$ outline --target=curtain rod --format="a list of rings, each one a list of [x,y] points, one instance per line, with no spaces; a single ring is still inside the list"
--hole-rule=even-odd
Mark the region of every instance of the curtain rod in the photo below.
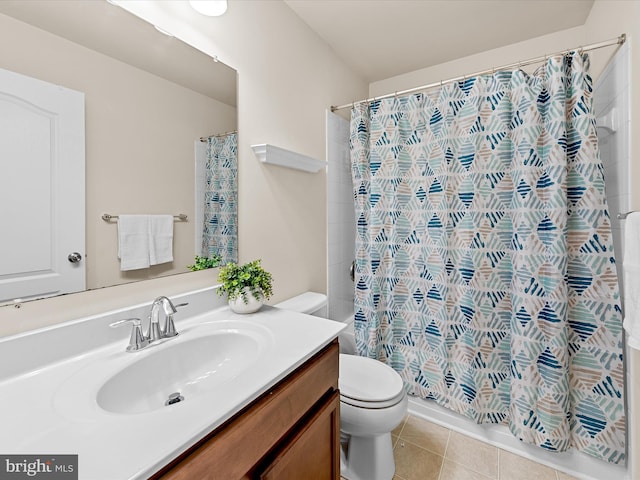
[[[236,134],[237,132],[237,130],[232,130],[234,131],[230,131],[218,134],[213,134],[207,137],[201,137],[199,138],[200,142],[207,142],[209,137],[210,138],[217,137],[221,137],[226,136],[232,134]]]
[[[365,103],[401,95],[405,95],[422,91],[459,81],[469,78],[512,68],[525,66],[546,61],[549,57],[566,54],[574,50],[583,51],[588,51],[611,46],[624,44],[626,40],[626,34],[623,33],[616,38],[574,49],[564,50],[550,54],[485,70],[425,85],[370,98],[338,106],[330,106],[332,112],[346,108],[355,106],[357,104]]]

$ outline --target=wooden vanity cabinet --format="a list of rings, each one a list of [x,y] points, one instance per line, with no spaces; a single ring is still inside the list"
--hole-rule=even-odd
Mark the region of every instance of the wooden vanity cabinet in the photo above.
[[[152,477],[156,479],[189,480],[215,479],[220,480],[250,479],[263,480],[340,480],[340,452],[338,370],[339,350],[336,340],[272,388]]]

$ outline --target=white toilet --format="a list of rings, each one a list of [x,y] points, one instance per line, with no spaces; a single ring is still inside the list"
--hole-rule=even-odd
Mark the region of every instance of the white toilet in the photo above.
[[[347,330],[342,332],[339,337],[341,348],[339,374],[341,439],[341,475],[349,480],[392,480],[395,470],[391,437],[391,431],[400,424],[406,413],[408,402],[401,378],[398,373],[388,366],[375,360],[355,355],[352,323]],[[313,292],[307,292],[276,305],[276,307],[326,318],[327,310],[327,299],[325,295]]]

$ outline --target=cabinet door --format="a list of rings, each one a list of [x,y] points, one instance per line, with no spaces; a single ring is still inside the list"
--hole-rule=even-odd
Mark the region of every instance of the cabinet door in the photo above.
[[[334,392],[315,414],[310,419],[284,446],[260,476],[260,480],[339,480],[340,472],[339,392]]]

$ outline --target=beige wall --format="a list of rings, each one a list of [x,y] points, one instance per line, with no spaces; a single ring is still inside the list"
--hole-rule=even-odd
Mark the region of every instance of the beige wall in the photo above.
[[[130,9],[195,46],[237,69],[239,76],[238,118],[239,122],[239,250],[241,262],[262,258],[264,266],[274,274],[274,303],[306,290],[326,291],[326,181],[324,172],[313,174],[260,164],[251,150],[251,144],[268,143],[320,159],[325,159],[325,109],[333,104],[366,96],[367,84],[357,77],[282,1],[230,1],[228,13],[218,18],[205,17],[192,11],[184,1],[159,2],[133,1],[120,2]]]
[[[545,55],[545,54],[573,47],[587,42],[583,26],[570,29],[536,38],[531,40],[510,45],[448,62],[376,82],[371,84],[369,93],[371,97],[378,96],[437,82],[504,65],[518,62],[518,61]]]
[[[379,96],[476,72],[560,51],[615,38],[625,32],[631,45],[632,57],[632,75],[636,78],[640,71],[640,51],[638,47],[640,40],[640,0],[596,0],[589,16],[584,25],[484,52],[379,81],[371,83],[369,89],[369,96]],[[590,51],[592,76],[596,79],[616,51],[614,47]],[[635,107],[640,107],[636,102]]]
[[[194,219],[194,140],[209,133],[230,131],[236,128],[236,109],[136,68],[6,16],[0,14],[0,42],[13,48],[0,48],[0,67],[63,86],[85,93],[86,143],[86,250],[87,288],[95,288],[184,271],[187,264],[193,263],[195,228],[193,222],[176,222],[174,233],[174,262],[130,272],[121,272],[117,252],[117,228],[114,222],[106,223],[101,218],[102,213],[185,213]]]
[[[239,75],[238,127],[239,131],[239,212],[240,261],[262,258],[264,266],[274,274],[275,292],[272,303],[306,290],[326,291],[326,200],[324,172],[312,174],[259,164],[250,148],[252,144],[269,143],[325,160],[325,110],[328,106],[366,97],[368,85],[358,77],[281,1],[230,2],[230,10],[221,18],[208,18],[197,14],[183,1],[146,2],[141,0],[127,3],[127,8],[202,50],[236,69]],[[191,273],[119,287],[23,304],[21,308],[0,307],[0,336],[18,332],[137,302],[149,302],[158,294],[170,295],[210,285],[216,281],[215,272],[206,272],[201,275]],[[162,193],[169,198],[175,193],[170,188]],[[172,211],[179,203],[172,199]],[[105,181],[103,185],[107,189],[113,185]]]

